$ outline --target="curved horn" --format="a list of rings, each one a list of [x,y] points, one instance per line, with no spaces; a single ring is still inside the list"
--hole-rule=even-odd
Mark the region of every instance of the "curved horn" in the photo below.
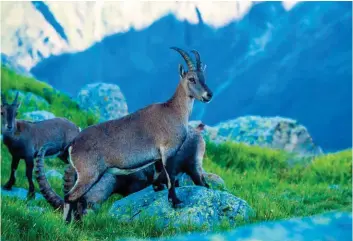
[[[201,71],[201,63],[200,54],[197,52],[199,51],[193,50],[190,51],[195,55],[196,63],[196,67],[198,71]]]
[[[17,92],[14,100],[12,104],[13,105],[17,104],[19,93],[20,92]]]
[[[195,70],[195,67],[188,53],[181,49],[176,47],[172,47],[170,48],[176,51],[183,57],[187,64],[189,70]]]
[[[1,99],[2,105],[8,104],[7,103],[6,99],[3,93],[1,93]]]

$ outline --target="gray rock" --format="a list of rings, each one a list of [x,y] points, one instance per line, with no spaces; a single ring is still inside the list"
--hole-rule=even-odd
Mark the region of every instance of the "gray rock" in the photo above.
[[[287,220],[268,222],[264,222],[257,224],[240,227],[230,232],[208,234],[196,233],[167,238],[163,238],[147,239],[157,241],[155,240],[181,241],[185,240],[192,241],[207,241],[211,240],[230,241],[238,240],[243,241],[311,241],[315,240],[320,241],[348,241],[352,240],[352,213],[334,212],[302,218],[295,218]]]
[[[28,206],[28,208],[30,211],[41,212],[41,213],[45,211],[47,209],[37,206]]]
[[[204,172],[203,173],[207,183],[213,188],[211,189],[219,189],[224,190],[225,188],[225,183],[223,179],[217,175],[215,174]],[[184,173],[184,174],[181,175],[179,179],[180,186],[188,186],[195,185],[190,177],[190,176]]]
[[[236,223],[236,219],[243,218],[247,219],[251,210],[247,203],[243,200],[238,198],[227,192],[209,189],[197,186],[184,186],[176,189],[179,199],[183,201],[181,207],[174,209],[168,200],[167,195],[167,190],[156,192],[150,187],[136,193],[132,194],[127,197],[115,202],[110,210],[110,214],[123,222],[128,222],[140,220],[145,218],[149,219],[153,218],[157,218],[157,225],[164,227],[170,225],[178,227],[191,223],[197,226],[201,226],[209,229],[225,220],[234,226]]]
[[[2,197],[6,196],[7,197],[15,197],[26,201],[27,197],[28,190],[24,189],[25,188],[20,188],[12,187],[12,190],[3,190],[5,189],[1,188],[1,193]],[[35,199],[38,200],[44,199],[42,195],[37,193],[35,193]]]
[[[220,143],[228,140],[236,142],[283,150],[299,154],[305,156],[309,156],[322,154],[322,150],[313,141],[307,129],[296,121],[288,118],[278,117],[243,116],[236,119],[220,123],[213,127],[205,125],[203,134],[208,137],[212,142]],[[196,127],[201,121],[193,121],[188,124]]]
[[[82,109],[86,110],[90,110],[95,113],[99,113],[101,123],[103,121],[119,118],[128,114],[128,109],[127,104],[125,98],[120,89],[119,86],[113,84],[99,83],[89,84],[80,90],[77,97],[79,105]]]
[[[57,170],[51,169],[53,170],[48,170],[45,175],[46,175],[47,178],[49,178],[53,177],[62,179],[63,177],[63,175],[59,172]]]
[[[30,112],[27,112],[23,114],[23,119],[36,122],[36,121],[40,121],[50,119],[55,118],[55,115],[53,113],[46,111],[34,111]]]
[[[9,90],[7,93],[8,98],[9,100],[13,100],[17,92],[19,92],[19,97],[18,97],[21,104],[22,105],[26,106],[26,109],[30,111],[35,111],[44,109],[49,107],[49,104],[45,99],[30,92],[25,92],[14,90]]]

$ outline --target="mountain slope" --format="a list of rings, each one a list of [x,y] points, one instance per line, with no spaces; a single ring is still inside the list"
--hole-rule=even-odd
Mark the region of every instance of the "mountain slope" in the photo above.
[[[221,28],[214,28],[200,21],[196,24],[179,20],[171,14],[164,17],[142,30],[131,29],[124,33],[113,34],[82,52],[64,54],[47,58],[30,70],[37,78],[47,81],[55,87],[74,96],[84,84],[101,81],[119,84],[126,97],[130,110],[134,111],[150,103],[164,100],[171,96],[178,81],[177,64],[182,61],[178,54],[169,50],[169,46],[177,46],[187,49],[196,49],[200,51],[203,61],[207,66],[207,82],[215,94],[214,100],[208,105],[197,103],[194,108],[193,119],[200,119],[209,124],[244,115],[285,116],[298,120],[307,126],[315,141],[327,151],[350,147],[352,126],[351,83],[352,48],[350,39],[352,34],[352,19],[351,3],[335,2],[307,2],[298,4],[288,13],[279,2],[268,2],[254,5],[245,17],[238,21],[233,21]]]

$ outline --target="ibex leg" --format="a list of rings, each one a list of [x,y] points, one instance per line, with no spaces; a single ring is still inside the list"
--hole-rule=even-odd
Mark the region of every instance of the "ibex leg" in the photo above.
[[[26,175],[29,183],[29,187],[28,194],[27,193],[28,198],[33,198],[35,194],[34,189],[35,191],[33,180],[32,178],[34,166],[34,158],[32,157],[28,157],[25,159],[26,165]]]
[[[187,173],[191,178],[195,185],[202,186],[209,188],[209,185],[207,184],[203,175],[203,171],[201,167],[197,166],[191,166],[187,172]],[[197,163],[199,162],[194,162]]]
[[[161,154],[163,166],[163,170],[165,173],[167,186],[168,188],[168,200],[172,202],[174,209],[178,204],[182,203],[181,202],[177,197],[175,190],[175,184],[176,170],[174,164],[175,166],[175,161],[173,161],[173,158],[167,159],[167,154],[164,149],[161,149]]]
[[[11,190],[12,186],[15,184],[16,180],[15,174],[18,167],[18,166],[20,159],[21,158],[13,157],[12,156],[11,171],[10,177],[8,181],[3,187],[5,190]]]

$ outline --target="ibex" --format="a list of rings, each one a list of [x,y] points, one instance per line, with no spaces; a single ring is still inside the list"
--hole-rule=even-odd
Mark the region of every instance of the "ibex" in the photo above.
[[[8,104],[4,95],[1,94],[2,103],[1,106],[1,131],[3,135],[3,142],[7,147],[12,157],[11,172],[9,180],[3,187],[5,189],[10,190],[15,183],[16,179],[15,175],[20,159],[24,159],[26,163],[26,174],[29,184],[28,197],[30,198],[34,196],[34,186],[32,178],[34,159],[40,147],[47,143],[51,143],[51,148],[48,150],[47,155],[59,154],[59,158],[67,162],[67,157],[68,153],[65,149],[73,139],[79,133],[79,129],[76,125],[64,118],[56,118],[37,122],[33,122],[20,120],[16,120],[17,112],[20,105],[18,101],[18,91],[12,104]]]
[[[169,191],[168,198],[174,206],[181,202],[175,194],[175,175],[173,162],[167,165],[167,160],[175,155],[186,139],[188,127],[188,122],[195,98],[203,102],[209,102],[212,97],[212,93],[205,83],[199,52],[192,50],[196,58],[196,66],[192,61],[188,53],[176,47],[171,47],[182,55],[188,66],[187,73],[179,64],[179,74],[181,79],[174,95],[167,101],[163,103],[153,104],[121,118],[105,122],[86,128],[74,139],[69,149],[69,160],[76,170],[78,178],[74,186],[65,196],[65,207],[64,218],[69,221],[69,211],[75,208],[78,200],[95,184],[106,170],[117,175],[126,175],[143,169],[152,164],[157,160],[161,159],[166,177]]]
[[[172,171],[175,176],[185,173],[190,176],[195,185],[202,186],[209,188],[209,186],[206,182],[203,173],[202,163],[205,152],[206,145],[204,140],[202,136],[199,131],[203,129],[203,124],[201,124],[195,129],[191,127],[188,132],[187,138],[176,155],[167,161],[172,163],[174,167]],[[161,184],[167,184],[167,177],[163,171],[157,178],[155,177],[153,181],[154,190],[157,191],[163,189]],[[176,177],[175,183],[175,187],[179,187],[179,181]],[[161,169],[157,167],[160,162],[156,162],[156,170]]]
[[[94,206],[105,201],[111,194],[116,193],[125,196],[141,190],[149,185],[154,184],[154,189],[157,191],[165,189],[162,184],[167,184],[164,174],[157,180],[153,180],[155,171],[152,165],[140,171],[127,175],[120,175],[114,176],[113,174],[106,172],[99,180],[84,196],[85,200],[89,203],[89,206]],[[207,187],[209,187],[204,179],[202,171],[202,161],[205,150],[205,143],[198,130],[203,127],[200,125],[195,129],[191,127],[188,132],[187,138],[173,159],[179,163],[177,166],[177,174],[185,172],[190,176],[195,184]],[[49,203],[54,209],[62,210],[64,206],[64,201],[50,186],[45,175],[44,166],[45,147],[40,149],[37,159],[36,170],[36,178],[39,184],[40,190],[43,195]],[[76,177],[74,168],[70,165],[65,169],[64,180],[64,195],[73,187]],[[84,213],[79,213],[78,219]],[[82,207],[80,207],[80,211],[83,212]],[[175,186],[178,187],[177,180]]]

